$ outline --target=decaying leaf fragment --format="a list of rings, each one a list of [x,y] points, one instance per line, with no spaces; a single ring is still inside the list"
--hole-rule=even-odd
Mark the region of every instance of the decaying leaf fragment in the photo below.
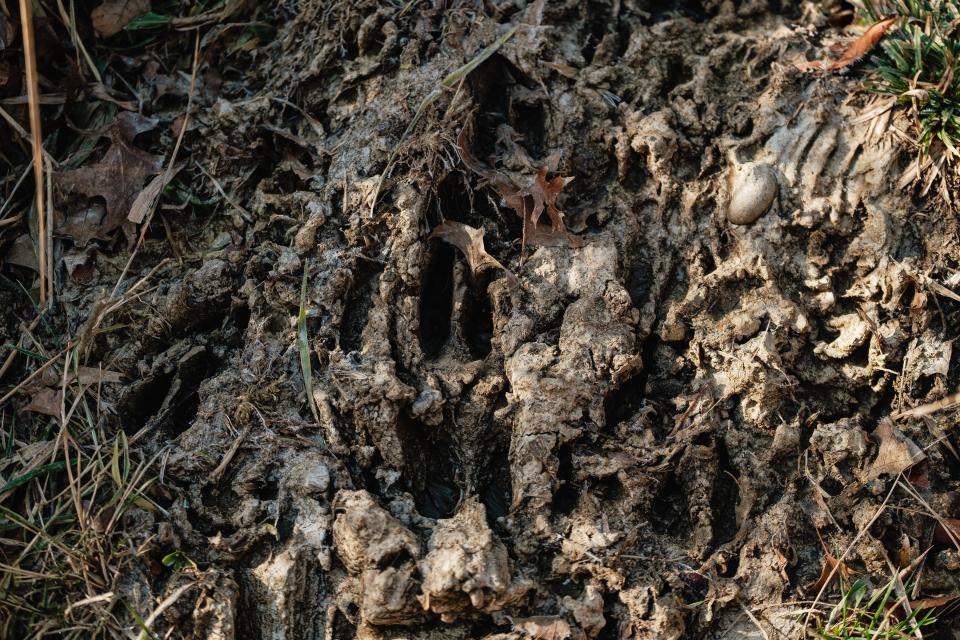
[[[126,221],[148,178],[159,173],[163,167],[163,157],[151,154],[132,145],[133,137],[156,127],[157,121],[131,112],[121,112],[113,122],[102,130],[99,134],[110,139],[111,145],[100,161],[91,165],[54,174],[54,183],[58,190],[83,195],[89,198],[102,197],[105,202],[105,214],[99,221],[89,217],[76,229],[76,220],[68,217],[68,224],[60,225],[58,232],[84,242],[92,238],[105,239]],[[89,223],[93,228],[83,228]]]
[[[27,412],[39,413],[50,416],[59,417],[61,413],[62,399],[62,393],[60,390],[47,387],[41,387],[33,393],[29,404],[23,407],[22,411]]]
[[[474,276],[489,268],[498,268],[504,271],[512,289],[518,286],[518,281],[515,275],[486,251],[484,244],[483,231],[468,225],[454,221],[445,221],[433,229],[428,239],[439,238],[456,247],[463,252]]]
[[[150,11],[150,0],[107,0],[91,11],[91,19],[94,29],[99,36],[105,38],[119,33],[126,25],[139,16]]]
[[[858,38],[851,44],[840,58],[834,61],[828,60],[798,62],[796,66],[802,71],[835,71],[843,69],[864,57],[872,50],[895,23],[899,20],[899,16],[891,16],[873,24]]]
[[[468,131],[465,127],[458,136],[458,151],[462,161],[470,170],[487,180],[503,199],[523,220],[523,234],[522,245],[530,244],[542,246],[561,246],[579,248],[584,244],[582,239],[569,233],[564,224],[562,211],[556,205],[557,198],[565,186],[571,182],[574,178],[558,176],[548,181],[549,164],[539,171],[526,187],[518,187],[509,176],[494,169],[489,169],[476,160],[471,153]],[[537,224],[545,211],[551,223],[548,227]]]
[[[563,618],[556,616],[535,616],[514,621],[514,626],[519,630],[523,632],[530,638],[537,640],[566,640],[571,637],[572,631],[569,624]]]
[[[890,419],[886,418],[882,421],[873,434],[879,439],[879,447],[877,455],[866,474],[866,481],[874,479],[884,474],[895,475],[913,466],[926,458],[922,450],[911,440],[895,427]]]
[[[933,538],[934,542],[946,546],[957,546],[960,541],[960,519],[945,518],[938,521],[934,529]]]

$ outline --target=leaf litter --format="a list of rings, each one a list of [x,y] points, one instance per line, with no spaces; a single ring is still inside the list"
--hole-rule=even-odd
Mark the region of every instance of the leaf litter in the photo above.
[[[102,38],[110,37],[119,33],[134,19],[150,11],[151,7],[150,0],[108,0],[92,10],[91,15],[91,21],[96,34]]]
[[[837,60],[822,60],[798,62],[795,66],[802,71],[840,71],[862,59],[875,47],[886,34],[899,20],[899,16],[891,16],[873,24],[845,50],[842,56]]]
[[[131,112],[123,111],[95,136],[109,138],[110,146],[99,161],[91,165],[55,173],[52,181],[59,192],[79,194],[91,199],[103,198],[105,205],[101,213],[95,199],[64,220],[57,228],[58,234],[72,238],[81,246],[93,239],[107,240],[112,232],[124,225],[144,191],[157,192],[161,188],[155,180],[145,188],[147,180],[163,172],[164,156],[152,154],[134,146],[133,141],[136,136],[154,129],[159,121]]]
[[[583,239],[570,233],[566,228],[563,213],[557,205],[557,200],[565,186],[572,181],[573,177],[556,176],[551,179],[546,178],[550,172],[556,170],[557,156],[551,156],[540,171],[530,178],[526,186],[520,187],[507,173],[486,167],[475,158],[470,149],[470,138],[468,128],[463,128],[458,137],[457,149],[462,162],[473,172],[487,181],[501,197],[506,205],[513,209],[523,222],[522,248],[528,245],[580,248],[585,245]],[[550,222],[549,229],[537,223],[545,211]]]

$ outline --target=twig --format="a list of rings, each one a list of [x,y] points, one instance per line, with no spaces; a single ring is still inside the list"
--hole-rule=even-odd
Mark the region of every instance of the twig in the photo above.
[[[896,420],[902,418],[923,417],[938,412],[960,403],[960,393],[955,393],[934,402],[926,404],[907,410],[896,413],[890,417]]]
[[[148,638],[149,628],[158,617],[168,608],[174,604],[189,590],[198,584],[196,582],[190,582],[177,589],[161,602],[149,615],[143,622],[144,628],[137,637],[137,640],[145,640]]]
[[[745,604],[741,602],[740,605],[744,612],[751,621],[757,628],[760,632],[764,640],[770,640],[769,636],[765,629],[762,626],[759,621],[751,610]]]
[[[200,172],[209,179],[215,188],[227,202],[229,204],[239,211],[248,222],[252,222],[253,218],[252,216],[245,208],[229,195],[225,191],[220,183],[209,173],[205,169],[201,164],[197,163],[196,165]]]
[[[38,225],[39,253],[39,283],[41,305],[45,305],[48,299],[47,247],[45,199],[43,173],[42,137],[39,104],[39,92],[31,0],[19,0],[26,76],[29,101],[29,112],[35,183],[35,195]]]

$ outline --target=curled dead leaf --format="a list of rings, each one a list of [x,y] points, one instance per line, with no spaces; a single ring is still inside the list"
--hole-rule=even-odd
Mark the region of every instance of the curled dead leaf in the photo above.
[[[96,7],[91,13],[91,19],[95,32],[102,38],[110,37],[118,33],[135,18],[150,11],[150,0],[107,0],[102,4]]]
[[[38,267],[36,248],[29,234],[24,233],[17,238],[12,244],[3,258],[4,263],[16,265],[37,271]]]
[[[476,275],[489,268],[498,268],[505,272],[510,288],[516,288],[519,284],[516,276],[485,250],[483,232],[484,231],[462,223],[453,221],[445,221],[433,229],[428,239],[439,238],[461,250],[465,256],[473,274]]]
[[[839,561],[831,553],[825,553],[824,560],[820,574],[817,580],[804,586],[804,593],[809,594],[819,594],[827,587],[835,582],[841,575],[845,582],[849,576],[849,570],[845,564]]]
[[[934,529],[933,538],[935,543],[945,546],[955,546],[960,547],[960,519],[945,518],[938,521]]]
[[[873,24],[858,38],[850,45],[838,60],[807,61],[796,63],[797,68],[803,71],[835,71],[843,69],[859,60],[868,54],[879,42],[894,24],[899,20],[899,16],[891,16]]]

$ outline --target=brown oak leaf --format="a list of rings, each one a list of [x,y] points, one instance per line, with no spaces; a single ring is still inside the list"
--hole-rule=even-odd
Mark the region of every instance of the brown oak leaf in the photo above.
[[[511,288],[517,287],[518,283],[516,276],[486,251],[484,244],[483,230],[455,221],[445,221],[433,229],[428,239],[439,238],[456,247],[463,252],[474,276],[489,268],[498,268],[505,272]]]
[[[58,233],[78,240],[81,244],[93,238],[105,239],[125,222],[148,178],[159,173],[163,167],[163,157],[151,154],[132,145],[133,137],[156,127],[157,121],[131,112],[121,112],[112,123],[100,131],[99,135],[110,139],[111,145],[99,162],[88,166],[56,173],[53,181],[59,191],[78,194],[91,198],[102,197],[105,202],[105,214],[97,221],[96,216],[86,216],[79,220],[74,214],[58,227]]]
[[[102,38],[110,37],[122,31],[125,26],[135,18],[151,10],[150,0],[107,0],[102,4],[96,7],[91,13],[91,19],[94,30]]]

